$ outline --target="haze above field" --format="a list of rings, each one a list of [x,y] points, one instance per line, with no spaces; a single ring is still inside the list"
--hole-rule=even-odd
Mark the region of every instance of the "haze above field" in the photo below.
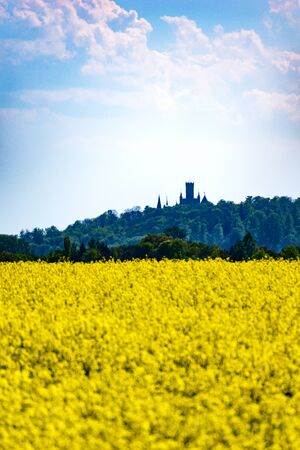
[[[209,200],[216,202],[220,199],[241,201],[248,195],[299,197],[300,137],[300,33],[300,9],[298,0],[258,0],[248,1],[194,0],[163,2],[155,0],[121,0],[116,3],[109,0],[39,0],[0,0],[1,73],[0,78],[0,233],[16,233],[25,228],[56,226],[62,229],[79,218],[94,217],[109,209],[123,210],[136,205],[156,205],[158,193],[172,205],[177,201],[185,181],[193,180],[202,197],[204,190]]]

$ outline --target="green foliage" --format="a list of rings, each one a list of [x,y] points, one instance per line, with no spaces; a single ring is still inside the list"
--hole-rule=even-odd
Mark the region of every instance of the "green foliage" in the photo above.
[[[31,253],[30,249],[30,245],[25,241],[17,236],[13,235],[7,235],[1,234],[0,237],[0,252],[15,253],[23,254],[26,255],[30,255]]]
[[[64,239],[64,255],[67,259],[68,258],[71,256],[71,241],[69,236],[65,236]]]
[[[265,248],[261,247],[259,248],[258,248],[254,254],[253,253],[252,259],[256,260],[260,260],[265,259],[269,257],[268,253]]]
[[[242,240],[238,240],[235,245],[231,248],[230,252],[230,256],[232,260],[236,261],[240,261],[244,260],[251,259],[256,252],[258,248],[256,241],[253,237],[248,231]]]
[[[187,234],[185,230],[180,228],[176,226],[171,226],[173,227],[170,227],[165,230],[164,229],[164,234],[173,238],[176,239],[176,238],[181,239],[185,239]]]
[[[101,255],[99,251],[95,248],[89,248],[89,249],[85,251],[81,258],[83,262],[89,262],[96,261],[101,259]]]
[[[25,261],[31,261],[36,259],[31,255],[18,253],[16,253],[4,251],[0,251],[0,262],[6,262]]]
[[[293,200],[287,197],[276,197],[272,199],[260,197],[247,197],[245,201],[238,204],[228,201],[221,200],[215,205],[209,202],[198,205],[179,205],[160,209],[147,207],[142,211],[137,207],[127,210],[119,216],[115,211],[110,210],[96,218],[77,221],[65,230],[60,232],[54,226],[43,230],[36,228],[32,231],[22,231],[19,236],[28,243],[36,256],[41,257],[54,251],[58,248],[64,250],[64,237],[68,235],[77,248],[83,243],[87,249],[89,242],[93,239],[110,247],[128,247],[126,251],[130,253],[129,248],[138,244],[146,235],[166,235],[170,238],[186,239],[193,242],[201,242],[208,245],[213,245],[228,251],[237,241],[241,241],[248,231],[256,241],[258,247],[265,247],[277,253],[289,245],[300,246],[300,199]],[[139,249],[140,253],[149,255],[149,237]],[[249,257],[249,248],[246,252]]]
[[[300,249],[294,245],[290,245],[282,249],[281,256],[285,259],[300,259]]]
[[[151,234],[142,239],[139,244],[128,246],[120,246],[111,249],[112,255],[115,259],[125,260],[149,258],[153,258],[160,260],[164,258],[171,259],[198,259],[215,258],[219,257],[224,258],[228,258],[228,253],[216,246],[212,245],[194,242],[190,242],[177,238],[173,239],[165,234],[161,234],[155,235]]]
[[[233,261],[238,261],[271,257],[275,258],[279,256],[285,259],[296,259],[300,258],[300,252],[298,247],[294,246],[288,246],[283,249],[280,255],[273,251],[258,246],[252,235],[248,231],[242,240],[238,240],[229,253],[225,250],[215,245],[188,241],[178,238],[173,238],[165,233],[159,234],[150,234],[141,239],[138,244],[123,246],[117,246],[109,248],[105,243],[97,241],[93,238],[89,240],[88,249],[83,242],[78,246],[71,240],[69,236],[64,236],[64,249],[57,249],[42,258],[47,262],[69,261],[76,262],[90,262],[102,260],[108,260],[111,258],[123,261],[127,260],[138,259],[153,258],[159,260],[164,258],[171,259],[184,259],[229,258]],[[17,253],[2,251],[0,254],[0,261],[11,261],[30,260],[35,258],[30,255],[24,255]]]

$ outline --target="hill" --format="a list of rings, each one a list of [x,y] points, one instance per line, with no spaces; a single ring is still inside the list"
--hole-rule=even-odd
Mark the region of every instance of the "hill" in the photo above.
[[[165,229],[175,226],[185,231],[188,240],[216,245],[227,250],[249,231],[257,241],[258,245],[279,251],[284,247],[290,245],[300,246],[300,198],[295,200],[285,197],[264,198],[260,197],[247,197],[245,201],[238,204],[222,200],[215,204],[208,202],[196,205],[182,205],[170,206],[159,209],[147,207],[143,211],[138,207],[127,210],[119,215],[114,211],[110,210],[95,218],[91,219],[78,220],[61,232],[54,226],[44,229],[36,228],[32,231],[21,231],[20,237],[29,244],[32,252],[39,257],[47,254],[59,247],[63,249],[63,241],[65,236],[69,236],[78,246],[83,242],[86,246],[92,238],[109,246],[124,245],[130,245],[139,242],[145,235],[162,233]]]

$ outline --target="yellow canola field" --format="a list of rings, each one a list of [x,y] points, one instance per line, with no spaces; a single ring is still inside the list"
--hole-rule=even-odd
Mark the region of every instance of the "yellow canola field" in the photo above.
[[[4,450],[80,450],[102,450],[249,449],[298,450],[300,446],[300,262],[268,261],[235,263],[217,261],[139,261],[120,263],[113,262],[88,264],[0,263],[0,448]]]

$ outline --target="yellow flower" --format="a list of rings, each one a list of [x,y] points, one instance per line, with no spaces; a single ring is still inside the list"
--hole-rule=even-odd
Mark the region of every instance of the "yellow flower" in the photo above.
[[[237,263],[219,260],[209,261],[145,261],[85,264],[59,263],[1,263],[0,271],[0,449],[11,450],[82,450],[138,450],[225,449],[284,449],[298,450],[300,446],[300,378],[299,374],[300,342],[299,298],[300,286],[300,262],[266,260]]]

